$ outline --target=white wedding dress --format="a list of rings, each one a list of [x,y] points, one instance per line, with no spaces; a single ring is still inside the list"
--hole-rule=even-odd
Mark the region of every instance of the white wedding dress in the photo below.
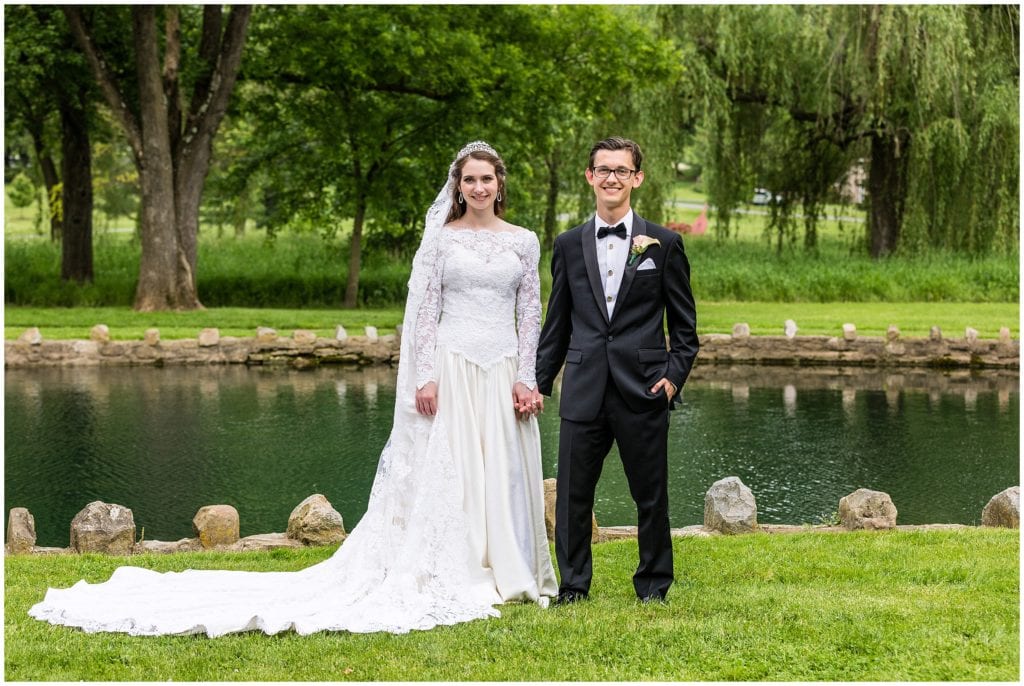
[[[67,589],[51,589],[28,613],[34,618],[95,632],[108,631],[142,635],[206,633],[210,637],[255,629],[271,634],[292,629],[300,634],[327,631],[402,633],[500,615],[493,605],[518,600],[544,605],[558,592],[545,533],[539,434],[535,417],[521,422],[514,414],[512,388],[517,379],[533,388],[535,356],[540,324],[537,238],[528,230],[497,232],[445,229],[439,230],[430,277],[420,298],[412,299],[415,278],[411,280],[405,328],[414,330],[414,345],[403,343],[393,432],[382,453],[365,515],[331,559],[297,572],[189,571],[160,573],[136,567],[121,567],[103,584],[78,583]],[[431,380],[438,381],[438,414],[432,419],[415,415],[410,389]]]

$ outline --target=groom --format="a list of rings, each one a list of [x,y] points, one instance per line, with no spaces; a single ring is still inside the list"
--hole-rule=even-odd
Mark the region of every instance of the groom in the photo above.
[[[617,444],[638,516],[639,565],[633,579],[636,595],[644,602],[662,602],[674,578],[667,497],[667,437],[670,407],[678,403],[677,394],[689,374],[698,351],[695,305],[690,286],[690,271],[680,235],[636,216],[630,206],[630,193],[644,182],[641,150],[635,142],[614,136],[594,144],[585,174],[596,195],[596,217],[558,236],[553,245],[551,293],[538,347],[536,373],[539,394],[550,396],[556,375],[565,364],[561,395],[555,546],[561,581],[556,605],[587,599],[592,578],[591,518],[597,481],[613,441]]]

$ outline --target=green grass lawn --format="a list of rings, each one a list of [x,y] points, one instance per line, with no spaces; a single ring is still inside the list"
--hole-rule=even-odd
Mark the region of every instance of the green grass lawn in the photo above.
[[[254,336],[257,326],[270,326],[286,337],[296,328],[313,329],[321,336],[333,337],[338,324],[344,325],[351,335],[362,335],[365,325],[377,326],[381,334],[391,333],[402,320],[402,308],[345,310],[303,309],[217,308],[194,312],[139,313],[125,307],[34,308],[7,305],[4,313],[5,339],[15,339],[31,326],[39,327],[45,339],[87,339],[94,324],[107,324],[114,340],[140,340],[148,327],[159,327],[162,339],[194,338],[203,327],[218,327],[223,336]],[[698,302],[698,329],[700,333],[731,333],[734,323],[747,322],[755,335],[782,335],[784,320],[795,320],[801,335],[841,335],[843,323],[855,323],[861,336],[882,336],[891,324],[898,326],[904,336],[926,337],[933,325],[940,326],[946,338],[962,338],[967,325],[976,328],[983,338],[997,338],[1000,327],[1007,326],[1016,338],[1019,334],[1019,305],[1015,303],[898,303],[846,302],[824,303],[732,302]]]
[[[640,606],[634,599],[630,579],[637,560],[634,540],[595,546],[595,579],[589,603],[545,610],[533,605],[503,606],[501,618],[397,636],[324,633],[307,636],[249,633],[213,639],[192,636],[148,638],[86,633],[33,620],[25,614],[50,586],[69,586],[80,578],[100,582],[127,559],[97,556],[9,557],[5,560],[5,677],[9,680],[184,680],[435,681],[488,680],[825,681],[1018,681],[1019,675],[1019,531],[972,528],[968,530],[833,534],[756,535],[674,540],[677,580],[665,606]],[[263,553],[205,553],[131,557],[131,563],[163,571],[191,568],[227,568],[261,571],[293,571],[326,558],[331,548]]]

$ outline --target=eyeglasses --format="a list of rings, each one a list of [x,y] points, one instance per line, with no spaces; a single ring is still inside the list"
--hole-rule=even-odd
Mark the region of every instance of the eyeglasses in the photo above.
[[[601,179],[607,178],[610,174],[614,173],[617,179],[624,181],[628,180],[637,170],[630,169],[623,167],[619,167],[614,169],[604,166],[600,166],[598,167],[592,168],[592,172],[595,177]]]

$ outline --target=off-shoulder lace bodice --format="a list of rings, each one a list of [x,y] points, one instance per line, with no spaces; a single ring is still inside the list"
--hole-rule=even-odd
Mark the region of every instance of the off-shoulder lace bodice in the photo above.
[[[540,327],[539,243],[535,234],[525,229],[510,231],[460,230],[444,229],[435,269],[417,319],[416,350],[417,388],[436,378],[434,372],[435,351],[439,346],[459,354],[480,367],[487,368],[507,357],[518,357],[518,379],[532,389],[535,385],[535,359]]]

